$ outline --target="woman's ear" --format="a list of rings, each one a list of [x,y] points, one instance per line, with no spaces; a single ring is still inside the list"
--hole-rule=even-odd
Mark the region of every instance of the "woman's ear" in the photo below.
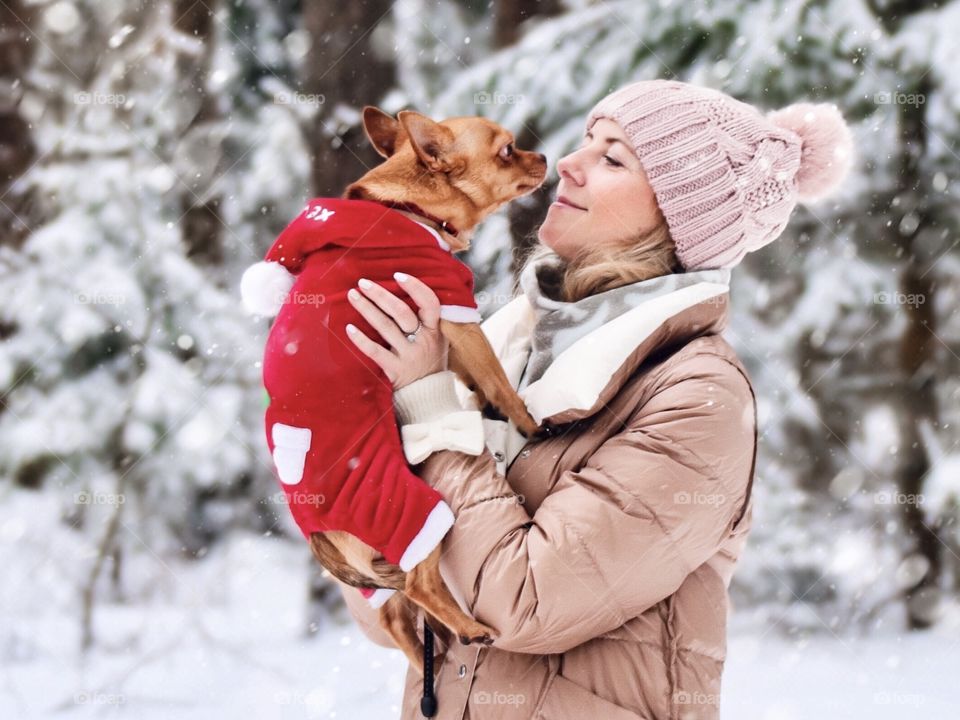
[[[363,128],[374,149],[384,158],[390,158],[406,138],[406,132],[397,120],[387,113],[373,106],[364,106],[362,116]]]
[[[398,115],[399,122],[406,132],[417,155],[431,172],[449,172],[451,168],[449,156],[455,139],[451,130],[425,116],[413,111],[401,111]]]

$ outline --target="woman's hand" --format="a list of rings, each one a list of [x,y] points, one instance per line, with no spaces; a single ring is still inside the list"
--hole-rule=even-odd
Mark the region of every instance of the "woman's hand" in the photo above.
[[[362,352],[378,364],[390,380],[396,390],[424,376],[447,369],[448,340],[439,331],[440,309],[439,300],[431,288],[414,277],[403,273],[393,275],[418,306],[418,313],[414,313],[405,302],[378,284],[365,279],[358,281],[359,289],[350,289],[348,298],[353,306],[380,334],[391,347],[389,350],[369,338],[352,324],[347,324],[347,335]],[[419,320],[422,324],[412,343],[405,336],[416,328]]]

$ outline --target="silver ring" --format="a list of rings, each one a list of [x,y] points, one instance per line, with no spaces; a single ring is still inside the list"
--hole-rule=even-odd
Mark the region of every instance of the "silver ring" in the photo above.
[[[418,318],[418,323],[416,328],[412,332],[404,333],[408,342],[412,343],[416,341],[416,335],[422,327],[422,322]]]

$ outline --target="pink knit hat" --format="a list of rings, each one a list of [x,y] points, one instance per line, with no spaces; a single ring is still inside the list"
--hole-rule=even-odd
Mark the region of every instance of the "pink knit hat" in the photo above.
[[[797,201],[810,202],[826,197],[842,182],[854,159],[851,133],[835,105],[800,103],[766,114],[717,90],[669,80],[656,80],[633,83],[605,97],[590,111],[586,125],[588,131],[597,119],[605,117],[618,123],[632,142],[674,240],[679,261],[688,270],[735,266],[747,254],[775,240],[783,231]]]

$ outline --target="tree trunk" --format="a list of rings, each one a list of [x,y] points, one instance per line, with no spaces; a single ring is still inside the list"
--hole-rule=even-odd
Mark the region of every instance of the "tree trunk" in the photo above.
[[[924,119],[926,103],[897,102],[900,156],[896,197],[903,211],[898,222],[891,223],[883,239],[902,249],[905,260],[898,290],[903,295],[894,302],[906,313],[907,326],[901,339],[898,358],[901,380],[894,394],[899,423],[900,444],[894,474],[896,485],[903,496],[900,504],[906,531],[916,545],[913,551],[928,560],[929,568],[918,582],[904,591],[908,626],[912,629],[928,628],[935,622],[942,568],[941,543],[936,524],[927,525],[919,502],[926,476],[931,468],[929,449],[925,445],[919,428],[923,419],[928,418],[934,428],[938,427],[937,419],[935,359],[935,281],[924,261],[925,253],[917,240],[940,224],[928,202],[920,165],[927,148],[927,129]],[[898,31],[909,17],[936,5],[936,0],[895,0],[889,3],[867,0],[867,5],[887,32],[892,35]],[[933,88],[928,69],[901,94],[928,97]],[[912,232],[904,229],[903,219],[911,213],[916,214]]]
[[[510,268],[515,280],[526,256],[537,240],[536,231],[545,216],[553,190],[553,186],[544,186],[540,190],[509,205],[508,212],[513,252]],[[562,11],[559,0],[496,0],[493,11],[494,19],[493,47],[504,48],[514,44],[520,37],[522,23],[535,16],[546,17],[559,15]],[[539,132],[533,123],[521,129],[513,128],[517,135],[517,147],[529,149],[539,142]],[[550,158],[554,163],[557,158]]]
[[[18,196],[10,192],[14,182],[33,165],[36,159],[37,150],[31,135],[29,123],[20,116],[18,106],[24,78],[36,45],[32,40],[30,30],[35,6],[27,8],[21,0],[8,0],[0,5],[0,86],[7,88],[8,95],[0,98],[0,245],[20,246],[29,233],[28,207],[30,198]]]
[[[555,186],[546,184],[538,190],[509,204],[507,211],[511,236],[511,244],[513,249],[510,269],[516,281],[524,260],[537,241],[536,233],[545,216],[551,200]],[[538,129],[533,121],[516,131],[516,143],[518,148],[529,149],[540,141]],[[550,159],[555,162],[556,158]]]
[[[179,85],[187,92],[199,92],[199,103],[197,112],[187,128],[187,132],[221,120],[214,97],[204,91],[205,82],[210,69],[216,0],[209,0],[205,3],[188,0],[176,0],[174,4],[175,29],[182,34],[201,40],[205,46],[201,56],[179,55],[177,62]],[[181,195],[180,210],[181,236],[188,254],[194,261],[213,265],[220,264],[224,258],[222,236],[223,224],[220,212],[221,197],[208,197],[209,188],[197,185],[194,178],[183,178],[191,187]]]
[[[494,11],[494,47],[499,48],[508,47],[516,42],[520,36],[521,24],[532,17],[537,16],[554,16],[561,12],[560,0],[496,0]]]
[[[906,531],[916,544],[915,550],[929,562],[929,570],[915,585],[905,589],[909,627],[916,629],[932,626],[938,598],[938,588],[941,571],[941,542],[935,527],[926,523],[919,498],[922,494],[924,481],[931,467],[929,453],[922,438],[919,423],[926,418],[937,428],[936,377],[935,373],[936,329],[934,273],[930,273],[916,242],[936,221],[926,204],[925,188],[919,165],[926,152],[927,130],[924,121],[924,104],[899,103],[897,107],[900,142],[899,196],[905,215],[914,213],[919,221],[915,231],[904,236],[902,223],[893,223],[890,232],[892,241],[901,243],[905,257],[896,304],[906,315],[907,325],[901,340],[898,365],[902,376],[899,397],[900,444],[895,471],[896,484],[902,494],[900,500]],[[932,89],[928,74],[908,91],[926,97]]]
[[[349,183],[380,162],[380,158],[371,148],[362,130],[359,112],[363,105],[378,103],[386,92],[395,85],[395,66],[392,59],[378,56],[372,41],[376,27],[388,14],[393,4],[385,0],[365,0],[344,4],[328,0],[303,0],[304,26],[312,40],[303,71],[304,100],[321,104],[309,134],[312,157],[312,179],[315,195],[338,196]],[[338,113],[338,105],[349,112]]]

